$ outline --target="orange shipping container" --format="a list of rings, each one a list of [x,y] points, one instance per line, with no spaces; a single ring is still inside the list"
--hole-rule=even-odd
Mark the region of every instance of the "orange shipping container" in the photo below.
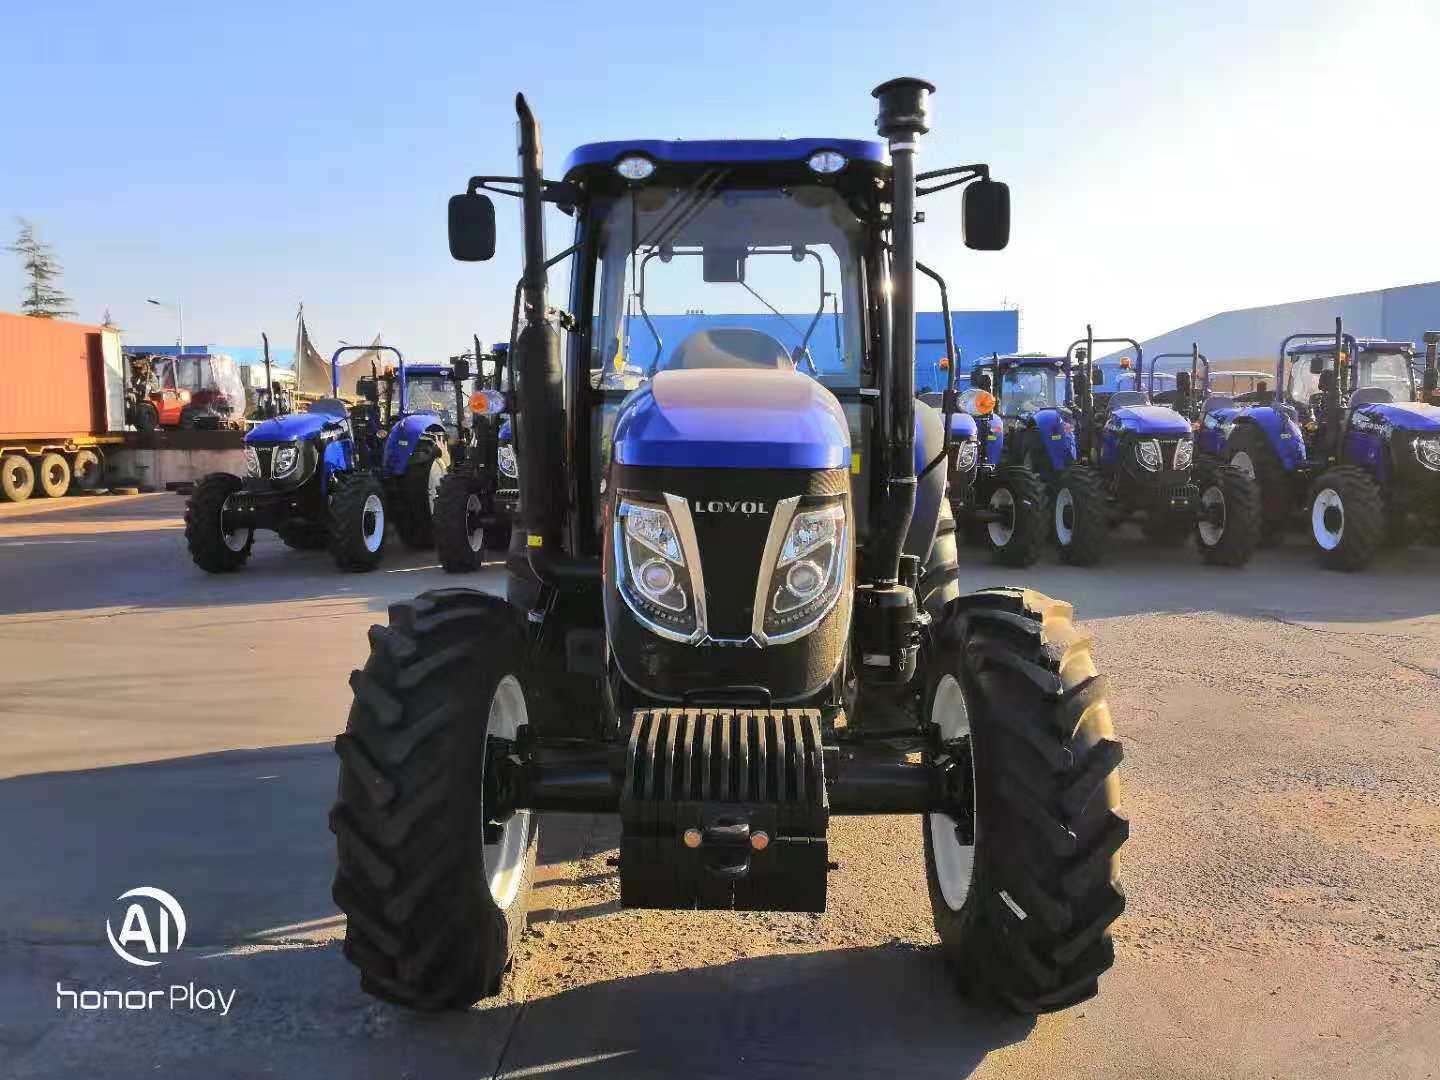
[[[108,401],[117,391],[123,395],[119,351],[117,331],[102,327],[0,312],[0,439],[52,438],[63,435],[99,435],[122,426],[124,417],[115,416],[117,402]],[[118,402],[123,413],[123,396]]]

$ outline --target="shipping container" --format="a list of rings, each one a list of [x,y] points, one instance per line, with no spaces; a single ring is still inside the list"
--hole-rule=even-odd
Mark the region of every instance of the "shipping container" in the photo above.
[[[123,442],[125,371],[118,332],[110,328],[0,312],[0,498],[19,502],[33,494],[61,495],[75,483],[94,486],[103,468],[102,445]]]

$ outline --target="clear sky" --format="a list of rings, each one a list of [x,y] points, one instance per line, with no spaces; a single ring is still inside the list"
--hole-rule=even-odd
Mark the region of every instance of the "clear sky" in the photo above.
[[[485,267],[452,263],[445,247],[444,204],[472,173],[514,170],[513,92],[524,89],[541,117],[552,171],[575,143],[606,138],[873,135],[872,86],[896,74],[918,74],[938,84],[922,168],[984,160],[1013,187],[1013,243],[1004,254],[967,253],[959,241],[959,196],[928,199],[919,256],[947,274],[957,308],[1020,303],[1025,348],[1061,348],[1093,320],[1099,333],[1144,337],[1224,309],[1440,278],[1440,144],[1434,128],[1440,96],[1440,4],[1432,0],[1220,0],[1208,3],[848,3],[814,5],[730,0],[723,4],[246,3],[89,3],[8,5],[0,85],[0,223],[7,238],[23,213],[56,248],[81,319],[98,322],[107,306],[131,342],[174,340],[174,314],[146,304],[145,297],[182,298],[191,341],[291,344],[295,304],[303,299],[316,342],[368,341],[377,331],[418,359],[457,352],[477,330],[486,341],[504,338],[519,259],[517,210],[502,201],[500,256]],[[0,251],[0,309],[17,309],[22,279],[13,256]]]

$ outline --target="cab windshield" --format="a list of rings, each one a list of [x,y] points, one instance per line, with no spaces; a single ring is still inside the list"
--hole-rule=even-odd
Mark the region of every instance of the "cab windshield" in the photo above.
[[[1059,384],[1058,373],[1053,366],[1027,366],[1010,366],[1002,372],[999,398],[1002,415],[1011,416],[1034,412],[1059,404],[1064,389]]]
[[[1373,387],[1388,390],[1396,402],[1409,400],[1412,393],[1411,374],[1409,356],[1402,352],[1361,351],[1350,377],[1352,381],[1350,390]],[[1321,357],[1327,369],[1333,367],[1334,353],[1291,354],[1289,378],[1289,397],[1296,402],[1308,402],[1312,396],[1320,392],[1319,375],[1311,372],[1310,363],[1315,356]]]
[[[787,187],[725,187],[723,175],[685,188],[646,187],[602,203],[598,208],[596,307],[597,332],[591,358],[592,385],[604,389],[632,389],[660,370],[703,367],[795,369],[835,388],[860,386],[863,333],[862,223],[835,189],[806,183]]]
[[[447,378],[409,375],[407,379],[407,408],[411,414],[435,414],[447,428],[453,429],[457,426],[455,385]],[[468,385],[462,387],[462,396],[468,400],[469,390]]]

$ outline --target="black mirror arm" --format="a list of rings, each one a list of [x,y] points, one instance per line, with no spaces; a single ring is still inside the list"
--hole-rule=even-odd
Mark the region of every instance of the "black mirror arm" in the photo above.
[[[506,176],[472,176],[467,183],[466,194],[473,195],[482,190],[517,198],[523,198],[523,178]],[[561,181],[541,180],[541,196],[544,201],[554,203],[564,210],[571,210],[581,201],[582,191],[577,185]],[[495,186],[501,184],[514,185],[510,187]]]
[[[952,167],[916,174],[917,185],[915,193],[917,198],[942,191],[978,179],[989,179],[989,166],[984,163]],[[945,182],[927,187],[920,186],[921,182],[943,177],[954,177]]]

